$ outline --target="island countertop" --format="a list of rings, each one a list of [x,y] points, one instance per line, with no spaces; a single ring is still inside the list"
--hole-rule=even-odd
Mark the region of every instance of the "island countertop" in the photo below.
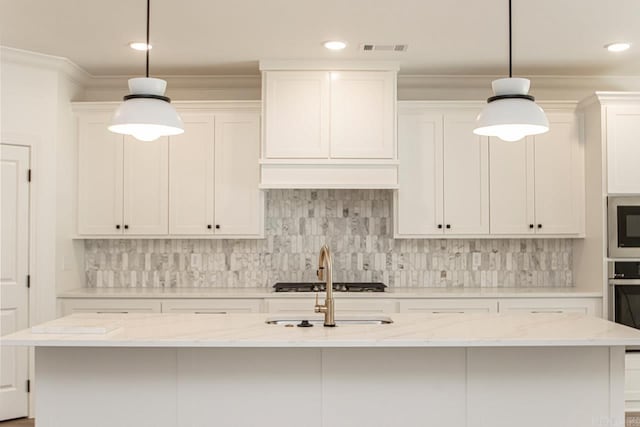
[[[275,318],[286,319],[292,315],[246,314],[143,314],[139,313],[111,314],[78,313],[0,338],[1,345],[48,347],[223,347],[231,348],[258,347],[493,347],[640,346],[640,331],[599,318],[575,313],[503,314],[391,314],[392,324],[376,325],[341,325],[334,328],[319,326],[306,328],[269,325],[264,321]],[[317,319],[318,315],[306,314],[300,318]],[[350,317],[337,314],[337,319]]]

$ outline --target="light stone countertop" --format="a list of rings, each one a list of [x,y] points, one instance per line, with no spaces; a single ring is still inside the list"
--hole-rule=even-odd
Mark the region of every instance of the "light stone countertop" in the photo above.
[[[336,298],[435,298],[520,298],[524,297],[551,298],[593,298],[602,297],[602,292],[588,291],[573,287],[515,288],[447,288],[426,287],[422,288],[387,288],[386,292],[379,293],[363,292],[335,292]],[[302,293],[284,292],[275,293],[271,288],[82,288],[58,293],[58,298],[188,298],[288,298],[313,298],[315,294],[311,292]]]
[[[390,316],[394,323],[385,325],[340,325],[334,328],[319,326],[304,328],[265,324],[266,319],[288,317],[263,314],[238,314],[216,315],[190,314],[107,314],[79,313],[39,325],[40,334],[27,329],[1,338],[0,344],[43,347],[223,347],[231,348],[254,347],[528,347],[601,346],[640,346],[640,331],[595,317],[572,313],[568,314],[394,314]],[[102,327],[109,332],[94,334],[83,332],[84,325],[93,328]],[[69,332],[60,334],[61,329]]]

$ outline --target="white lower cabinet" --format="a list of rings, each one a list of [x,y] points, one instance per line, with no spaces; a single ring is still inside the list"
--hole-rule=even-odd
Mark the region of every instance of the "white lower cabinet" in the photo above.
[[[129,299],[69,299],[63,298],[59,300],[59,313],[64,316],[76,313],[161,313],[161,303],[157,300]]]
[[[162,302],[162,313],[184,313],[207,314],[249,313],[257,313],[261,312],[262,304],[262,299],[190,299],[186,300],[171,300]]]
[[[400,300],[398,303],[399,313],[420,313],[441,314],[484,313],[495,313],[498,309],[497,301],[493,299],[454,299],[412,299]]]
[[[340,298],[338,295],[335,299],[335,309],[337,314],[353,314],[364,313],[368,314],[375,313],[392,313],[397,312],[396,301],[391,299],[364,299]],[[313,314],[315,301],[314,298],[295,299],[291,298],[273,298],[265,300],[265,311],[269,313],[279,314],[296,313],[306,313]],[[324,302],[324,296],[321,296],[320,302]]]
[[[525,313],[579,313],[601,317],[602,313],[602,302],[601,298],[515,298],[513,299],[501,299],[499,302],[499,312],[504,313],[512,313],[516,312]]]

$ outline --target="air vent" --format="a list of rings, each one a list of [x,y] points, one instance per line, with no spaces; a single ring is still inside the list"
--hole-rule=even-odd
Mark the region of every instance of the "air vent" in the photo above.
[[[405,52],[408,48],[408,44],[372,44],[366,43],[360,45],[360,50],[364,52],[372,52],[376,51],[387,52]]]

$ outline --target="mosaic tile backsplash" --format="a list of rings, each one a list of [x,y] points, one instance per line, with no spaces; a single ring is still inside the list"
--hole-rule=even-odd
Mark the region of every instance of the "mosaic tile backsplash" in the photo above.
[[[87,287],[269,287],[279,281],[314,281],[319,249],[324,242],[330,245],[334,259],[334,281],[381,281],[391,287],[549,287],[572,286],[572,241],[568,239],[496,239],[461,240],[447,239],[393,239],[392,202],[393,192],[389,190],[269,190],[266,195],[265,240],[147,239],[125,240],[85,240]]]

